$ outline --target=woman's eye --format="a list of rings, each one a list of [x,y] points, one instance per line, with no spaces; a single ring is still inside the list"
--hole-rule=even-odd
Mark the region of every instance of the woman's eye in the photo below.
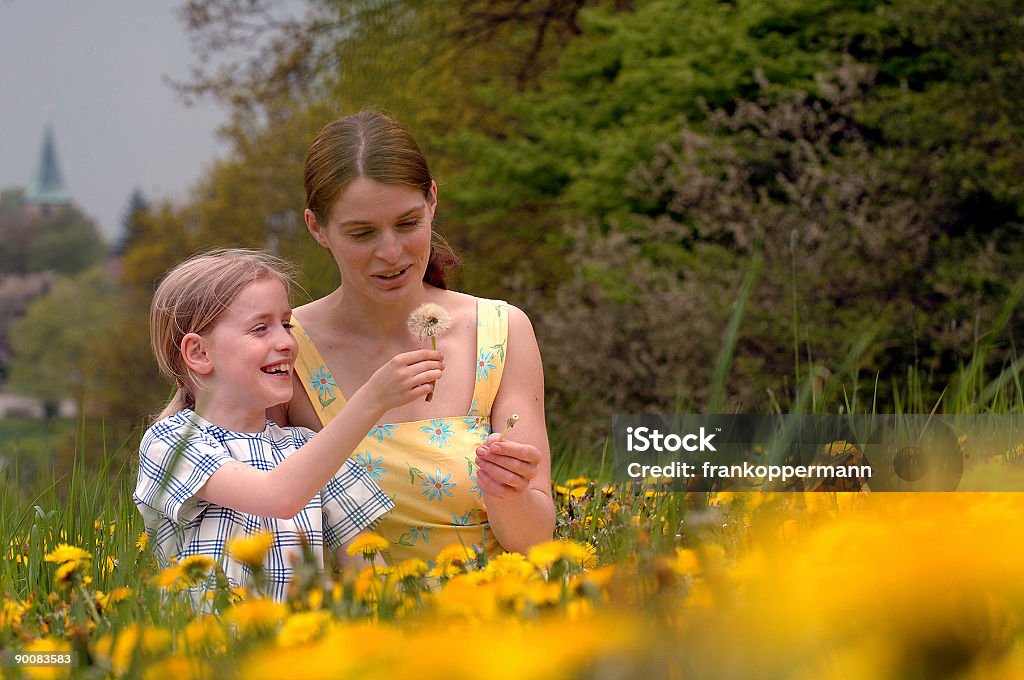
[[[409,230],[417,228],[421,225],[421,221],[417,220],[416,221],[406,222],[401,223],[397,225],[399,229],[404,229]]]
[[[371,236],[373,232],[367,231],[361,231],[357,232],[350,232],[349,237],[355,240],[365,240]]]
[[[265,331],[267,328],[265,324],[260,324],[254,327],[249,331],[252,333],[257,334]]]

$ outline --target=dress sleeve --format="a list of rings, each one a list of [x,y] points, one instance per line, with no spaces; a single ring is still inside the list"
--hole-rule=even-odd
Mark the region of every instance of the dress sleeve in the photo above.
[[[176,425],[162,420],[147,431],[140,446],[140,463],[138,484],[133,497],[137,505],[147,507],[177,524],[186,524],[197,518],[209,503],[197,498],[196,494],[219,467],[232,458],[224,447],[204,434],[192,424]]]
[[[364,529],[375,527],[379,519],[394,507],[392,500],[383,492],[366,472],[349,458],[342,467],[328,482],[322,491],[321,497],[324,519],[323,525],[324,539],[327,547],[331,552]]]

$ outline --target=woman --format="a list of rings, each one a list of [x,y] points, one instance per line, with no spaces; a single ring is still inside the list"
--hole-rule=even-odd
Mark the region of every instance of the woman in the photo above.
[[[490,555],[502,549],[521,552],[553,535],[554,509],[550,489],[550,457],[544,414],[542,364],[533,329],[525,313],[503,302],[479,299],[446,289],[445,277],[459,262],[450,249],[431,229],[437,205],[437,185],[416,142],[404,128],[380,112],[364,111],[327,124],[308,150],[305,169],[306,225],[313,238],[333,255],[342,276],[339,289],[295,310],[293,320],[299,347],[293,399],[272,420],[318,429],[344,407],[346,395],[351,395],[392,355],[426,345],[408,326],[409,313],[425,302],[442,306],[451,317],[450,329],[435,338],[446,368],[431,398],[390,410],[355,450],[354,457],[397,504],[377,529],[392,545],[388,558],[392,563],[414,557],[430,561],[447,545],[479,546]],[[498,440],[513,412],[519,416],[517,424]]]

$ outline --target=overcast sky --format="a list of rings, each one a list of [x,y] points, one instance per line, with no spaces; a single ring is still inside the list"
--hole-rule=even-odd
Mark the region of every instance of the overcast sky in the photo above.
[[[164,75],[182,80],[195,60],[181,24],[172,10],[180,3],[173,0],[0,0],[0,188],[27,187],[34,176],[48,117],[53,121],[57,155],[65,184],[75,203],[96,221],[108,239],[116,235],[131,192],[137,186],[150,198],[184,199],[206,165],[226,150],[214,133],[227,114],[210,101],[187,108],[164,81]]]

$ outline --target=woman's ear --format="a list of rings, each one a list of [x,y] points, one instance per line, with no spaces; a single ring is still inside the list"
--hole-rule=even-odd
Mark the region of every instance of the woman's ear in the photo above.
[[[430,189],[427,198],[428,204],[432,210],[436,211],[437,205],[438,189],[436,181],[432,180]]]
[[[193,372],[200,375],[208,375],[213,369],[213,363],[206,349],[206,342],[203,337],[195,333],[189,333],[184,336],[180,345],[180,351],[187,367]]]
[[[315,214],[312,210],[307,208],[304,212],[304,219],[308,230],[318,244],[325,248],[329,247],[327,239],[321,227],[318,223]]]

